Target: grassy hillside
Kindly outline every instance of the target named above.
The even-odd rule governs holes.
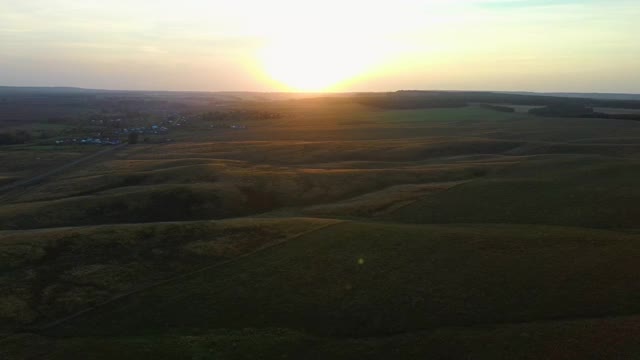
[[[640,190],[640,122],[607,119],[541,118],[521,113],[506,113],[478,106],[402,110],[356,103],[347,97],[245,104],[248,108],[282,114],[277,118],[243,122],[243,129],[220,129],[203,119],[176,132],[173,143],[132,145],[17,192],[3,194],[0,209],[0,293],[0,359],[63,359],[90,355],[97,359],[355,359],[634,358],[640,351],[640,286],[636,275],[640,269]],[[5,181],[34,172],[34,164],[24,152],[25,169],[0,173]]]
[[[109,223],[129,223],[180,220],[211,219],[251,214],[245,209],[243,195],[205,184],[196,186],[165,186],[129,189],[124,193],[77,197],[45,202],[37,202],[11,205],[0,208],[2,218],[1,227],[8,229],[21,229]]]
[[[78,146],[64,146],[60,147],[46,146],[34,146],[14,145],[12,146],[3,146],[0,152],[0,162],[2,165],[0,168],[0,185],[4,185],[10,182],[31,177],[49,169],[56,167],[80,157],[89,154],[96,150]],[[6,178],[9,180],[2,180]]]
[[[253,251],[264,246],[286,240],[299,234],[333,223],[329,220],[300,218],[282,219],[254,219],[246,218],[237,220],[165,223],[68,228],[13,232],[0,232],[0,332],[49,321],[72,314],[122,293],[151,284],[157,281],[219,263]]]
[[[31,335],[20,335],[0,341],[0,353],[8,360],[18,360],[45,355],[47,359],[64,359],[91,354],[96,359],[191,359],[195,358],[214,359],[253,359],[257,353],[261,359],[279,359],[286,358],[319,360],[326,359],[351,359],[361,357],[380,360],[394,358],[420,360],[428,354],[430,359],[472,358],[491,359],[499,358],[538,359],[589,359],[632,358],[640,351],[640,344],[635,336],[640,329],[640,319],[636,316],[612,318],[482,326],[471,328],[456,327],[384,337],[348,339],[317,337],[286,329],[267,329],[219,330],[196,336],[93,337],[60,338],[54,339]]]
[[[639,312],[639,290],[633,274],[637,272],[638,236],[616,232],[545,226],[483,225],[401,225],[351,222],[327,228],[221,268],[208,271],[128,297],[82,317],[48,330],[47,334],[66,337],[120,337],[125,341],[150,336],[185,336],[206,337],[213,330],[223,332],[255,328],[259,338],[257,352],[276,346],[263,338],[271,336],[267,329],[280,328],[288,329],[279,341],[301,341],[305,338],[357,338],[349,345],[383,349],[406,342],[412,347],[438,348],[437,339],[465,339],[470,345],[469,352],[483,339],[495,340],[528,331],[553,346],[552,334],[585,319],[609,319]],[[576,334],[607,342],[608,335],[583,331]],[[534,344],[524,342],[513,345],[517,348],[545,352]],[[207,345],[213,352],[225,350],[223,340]]]
[[[450,326],[572,318],[624,315],[640,310],[635,281],[638,236],[621,233],[570,228],[531,226],[449,225],[423,226],[365,223],[345,223],[310,235],[223,269],[201,274],[194,278],[154,289],[83,319],[78,323],[55,329],[55,333],[88,334],[127,334],[138,335],[164,331],[165,326],[197,333],[211,327],[217,328],[286,327],[327,335],[372,336]],[[251,304],[260,304],[253,312]]]
[[[572,161],[561,159],[533,161],[525,165],[519,164],[498,173],[494,177],[467,183],[438,194],[424,198],[400,209],[387,217],[395,221],[425,223],[499,223],[548,224],[605,228],[638,228],[640,215],[640,191],[636,183],[640,177],[640,164],[636,161],[619,161],[608,159],[576,158]]]

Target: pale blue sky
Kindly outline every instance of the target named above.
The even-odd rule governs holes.
[[[302,89],[316,90],[475,89],[551,91],[640,92],[640,42],[636,23],[640,20],[640,0],[404,0],[386,1],[342,0],[304,1],[282,0],[261,1],[257,0],[153,0],[0,0],[0,85],[65,86],[118,89],[188,90],[279,90]]]

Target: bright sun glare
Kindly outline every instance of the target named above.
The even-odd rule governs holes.
[[[266,45],[258,55],[261,71],[272,80],[289,90],[302,91],[339,91],[348,87],[351,83],[382,69],[398,49],[398,42],[386,28],[380,25],[387,22],[392,11],[398,8],[386,3],[379,3],[363,0],[346,1],[342,0],[327,0],[320,2],[312,2],[288,0],[280,0],[281,9],[287,9],[287,14],[296,14],[296,16],[284,16],[274,22],[262,23],[255,29],[266,41]],[[396,31],[407,30],[403,25],[393,25]],[[266,7],[264,11],[270,11],[271,7]]]
[[[337,36],[330,36],[326,35],[316,37],[300,36],[274,41],[264,48],[261,55],[261,59],[264,70],[270,78],[292,90],[301,91],[324,91],[331,90],[343,83],[353,79],[370,69],[380,58],[378,51],[364,41]]]

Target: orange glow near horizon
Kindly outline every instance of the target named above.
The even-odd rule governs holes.
[[[261,1],[253,0],[218,1],[206,0],[120,0],[98,1],[57,0],[0,1],[0,85],[37,86],[72,86],[90,88],[144,90],[229,91],[387,91],[399,89],[421,89],[598,92],[640,92],[637,74],[640,45],[634,32],[640,11],[637,0],[397,0],[393,1],[345,0],[304,1],[284,0]]]
[[[324,34],[320,36],[301,35],[273,41],[263,48],[259,56],[260,66],[266,76],[288,90],[297,91],[329,91],[336,90],[347,82],[371,71],[375,67],[382,63],[384,57],[382,52],[365,41],[339,35]]]

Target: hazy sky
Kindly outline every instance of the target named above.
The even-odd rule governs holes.
[[[632,0],[319,0],[0,0],[0,85],[51,86],[71,86],[116,89],[183,90],[335,90],[374,91],[404,89],[465,89],[606,92],[640,92],[640,0]]]

